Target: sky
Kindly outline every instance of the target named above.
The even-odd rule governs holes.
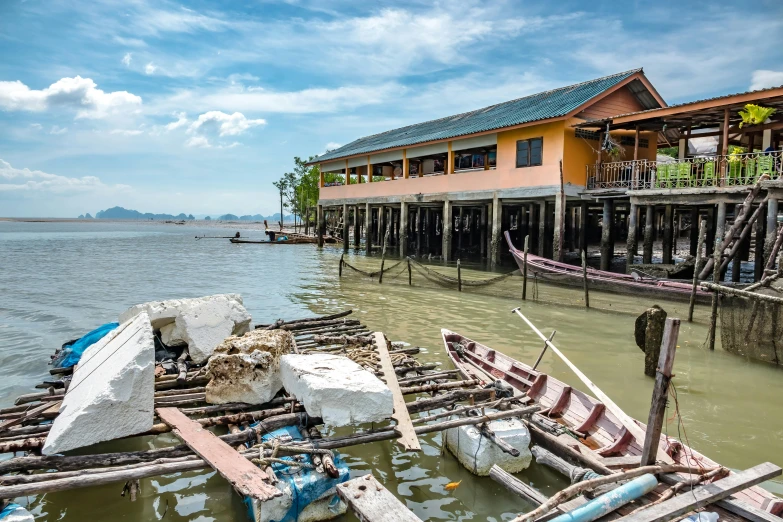
[[[668,104],[783,84],[783,1],[767,0],[694,2],[528,1],[459,0],[455,2],[311,0],[170,1],[166,0],[0,0],[0,217],[74,217],[119,205],[144,212],[179,214],[271,214],[280,208],[273,182],[292,169],[294,156],[311,157],[369,134],[477,108],[640,66]]]

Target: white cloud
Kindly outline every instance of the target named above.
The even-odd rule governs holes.
[[[42,125],[38,123],[34,123],[30,124],[30,127],[36,130],[40,130],[42,129]]]
[[[124,46],[129,47],[146,47],[147,45],[145,41],[135,38],[127,38],[115,35],[113,38],[114,41]]]
[[[126,129],[114,129],[109,132],[113,135],[134,136],[141,135],[144,131],[140,130]]]
[[[235,136],[241,134],[250,128],[266,124],[265,119],[247,119],[242,113],[236,112],[229,114],[219,111],[209,111],[199,116],[197,120],[190,125],[188,132],[193,132],[204,129],[208,127],[218,127],[220,136]]]
[[[752,74],[752,81],[749,90],[756,90],[773,87],[783,86],[783,71],[761,70],[755,70]]]
[[[328,142],[326,145],[324,153],[333,150],[340,148],[342,146],[340,143],[332,142]]]
[[[145,66],[145,72],[148,76],[152,74],[156,71],[157,67],[151,62]]]
[[[0,193],[4,193],[16,191],[33,191],[65,193],[112,189],[124,190],[130,187],[126,185],[116,185],[110,186],[103,183],[97,176],[84,176],[79,178],[57,175],[35,170],[14,168],[7,162],[0,158]]]
[[[60,135],[65,134],[68,130],[67,128],[56,126],[58,125],[53,125],[49,132],[49,134],[56,135]]]
[[[39,90],[31,89],[20,81],[0,81],[0,107],[9,110],[22,110],[39,112],[44,110],[62,107],[76,110],[76,118],[102,118],[110,114],[136,110],[142,103],[142,98],[126,91],[106,92],[98,88],[93,79],[77,76],[73,78],[62,78],[45,89]]]
[[[189,121],[185,112],[181,112],[173,114],[178,118],[177,121],[171,122],[165,126],[166,130],[171,131],[186,125]]]
[[[202,136],[193,136],[185,142],[185,146],[193,148],[210,148],[211,144],[207,138]]]
[[[121,61],[127,67],[129,67],[131,63],[132,59],[132,53],[128,52],[123,57]]]

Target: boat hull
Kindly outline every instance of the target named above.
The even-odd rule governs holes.
[[[587,268],[588,289],[633,296],[646,296],[654,298],[682,301],[689,301],[692,290],[692,284],[677,281],[648,279],[627,274],[622,274]],[[558,262],[527,253],[528,277],[540,277],[547,282],[561,286],[584,288],[584,275],[581,267]],[[505,237],[511,253],[520,270],[524,270],[525,261],[524,253],[516,248],[511,241],[509,233],[505,231]],[[697,302],[704,304],[709,303],[712,294],[697,287],[696,298]]]

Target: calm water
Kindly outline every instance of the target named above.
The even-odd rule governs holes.
[[[126,307],[143,301],[231,292],[241,293],[255,322],[262,323],[352,308],[369,327],[426,348],[420,359],[448,364],[441,348],[440,327],[453,329],[529,363],[537,356],[542,344],[509,310],[518,305],[545,334],[557,329],[555,343],[630,415],[646,420],[653,380],[643,375],[643,353],[633,344],[633,316],[651,304],[648,300],[591,295],[591,302],[610,311],[579,308],[581,293],[541,286],[540,292],[561,304],[550,304],[396,284],[372,284],[349,274],[341,279],[336,275],[340,250],[309,245],[278,247],[229,244],[227,240],[194,240],[195,235],[231,235],[237,229],[140,223],[0,223],[0,407],[10,405],[16,396],[28,392],[48,374],[47,358],[58,345],[116,317]],[[693,447],[731,468],[745,468],[767,460],[783,466],[783,372],[777,368],[740,359],[719,349],[712,353],[702,347],[707,333],[703,313],[696,324],[682,323],[675,366],[675,383],[688,439]],[[472,477],[449,453],[442,457],[440,435],[422,437],[422,454],[404,454],[391,442],[356,447],[343,452],[356,476],[371,471],[422,519],[506,520],[531,506],[510,497],[490,479]],[[41,521],[117,520],[244,521],[246,516],[240,499],[215,472],[194,472],[143,480],[140,498],[135,504],[120,496],[122,484],[21,499]],[[522,475],[549,494],[566,484],[559,477],[534,465]],[[139,449],[178,442],[172,436],[104,445],[109,450]],[[541,369],[577,387],[582,385],[559,360],[547,355]],[[351,255],[350,262],[377,269],[378,260]],[[672,316],[686,316],[682,305],[661,303]],[[464,480],[456,491],[445,492],[445,483]],[[768,488],[783,494],[783,483],[767,483]],[[247,231],[242,234],[261,237],[261,232]],[[675,423],[667,428],[676,434]]]

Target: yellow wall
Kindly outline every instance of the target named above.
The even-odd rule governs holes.
[[[559,121],[497,133],[497,172],[514,180],[515,186],[559,185],[559,162],[563,156],[563,139],[564,121]],[[516,168],[516,141],[539,137],[543,138],[543,149],[542,166]]]

